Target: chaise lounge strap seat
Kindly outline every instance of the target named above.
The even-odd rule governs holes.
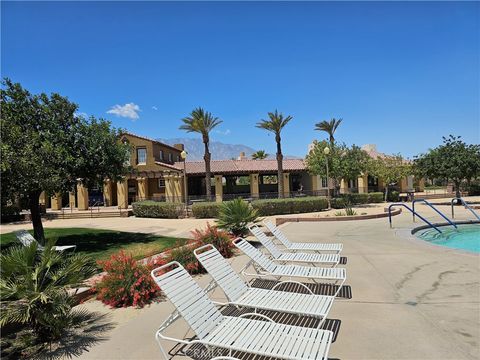
[[[242,238],[233,239],[233,244],[249,257],[261,270],[257,272],[257,276],[270,276],[278,279],[282,277],[297,278],[306,278],[315,282],[319,280],[329,280],[341,283],[335,295],[337,295],[346,279],[346,268],[325,268],[305,266],[295,265],[280,265],[276,264],[244,239]],[[251,275],[255,276],[255,274],[246,274],[244,269],[243,273],[246,275]]]
[[[312,253],[313,252],[307,253],[289,252],[281,251],[273,241],[264,233],[260,227],[256,225],[248,226],[249,229],[261,243],[271,254],[274,261],[282,263],[291,262],[304,263],[308,263],[312,265],[321,264],[325,264],[333,266],[337,266],[340,261],[340,255],[331,253],[326,254]]]
[[[291,251],[306,251],[327,252],[331,252],[340,253],[343,248],[343,244],[339,243],[302,243],[292,242],[282,233],[278,227],[271,222],[266,219],[263,223],[281,243],[285,246],[285,248]]]
[[[228,303],[233,305],[265,310],[270,310],[298,315],[309,316],[322,319],[318,326],[322,324],[329,312],[333,304],[335,296],[318,295],[314,294],[306,288],[309,293],[298,293],[279,291],[272,289],[253,288],[243,281],[238,274],[213,245],[209,244],[194,250],[195,255],[199,261],[212,277],[216,284],[223,290],[229,301]],[[223,305],[224,303],[217,302]]]
[[[230,357],[233,351],[238,351],[256,355],[285,359],[298,359],[327,360],[329,350],[333,337],[333,332],[330,331],[276,323],[264,315],[252,313],[243,314],[239,317],[223,316],[210,300],[206,294],[178,262],[172,262],[151,271],[151,275],[157,284],[177,310],[160,328],[156,333],[156,337],[165,359],[169,359],[167,353],[164,349],[160,340],[170,340],[188,345],[198,343],[230,350]],[[169,337],[161,333],[180,315],[182,316],[198,338],[191,341]],[[265,320],[258,320],[247,318],[247,316],[262,318]]]

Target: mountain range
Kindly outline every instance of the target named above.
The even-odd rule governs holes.
[[[210,141],[210,150],[213,160],[220,160],[237,159],[241,152],[244,152],[247,158],[251,158],[251,155],[258,150],[256,150],[248,146],[240,144],[229,144],[217,141]],[[160,138],[156,140],[169,145],[178,144],[184,144],[185,150],[188,154],[187,161],[203,160],[204,150],[204,146],[202,140],[199,138],[176,138],[164,139]],[[274,159],[275,155],[270,153],[268,159]],[[299,158],[294,156],[284,156],[290,158]]]

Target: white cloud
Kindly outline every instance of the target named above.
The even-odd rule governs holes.
[[[225,131],[217,130],[216,131],[217,134],[224,135],[228,135],[232,132],[231,131],[230,129],[226,129]]]
[[[141,111],[140,107],[137,105],[133,103],[128,103],[124,105],[114,105],[111,109],[106,112],[109,114],[113,114],[120,117],[124,117],[129,118],[133,120],[137,120],[139,117],[138,112]]]
[[[152,106],[153,111],[154,110],[158,110],[159,109],[155,106]]]

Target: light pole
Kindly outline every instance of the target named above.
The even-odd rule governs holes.
[[[187,152],[184,150],[183,150],[180,155],[183,161],[184,165],[183,177],[184,187],[184,193],[185,207],[185,211],[188,218],[188,200],[187,185],[186,168],[186,164]]]
[[[327,194],[328,210],[332,209],[331,208],[330,194],[329,179],[329,171],[328,156],[330,153],[330,148],[327,146],[326,146],[323,151],[326,156],[326,168],[327,186]]]

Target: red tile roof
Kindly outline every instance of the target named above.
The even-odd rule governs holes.
[[[262,173],[277,173],[277,160],[211,160],[211,170],[212,174],[239,174]],[[283,170],[287,172],[298,171],[306,171],[306,167],[304,163],[303,159],[283,159]],[[200,175],[205,174],[205,165],[204,161],[198,161],[190,162],[186,161],[186,169],[187,175]],[[183,169],[183,162],[176,162],[174,166]]]

